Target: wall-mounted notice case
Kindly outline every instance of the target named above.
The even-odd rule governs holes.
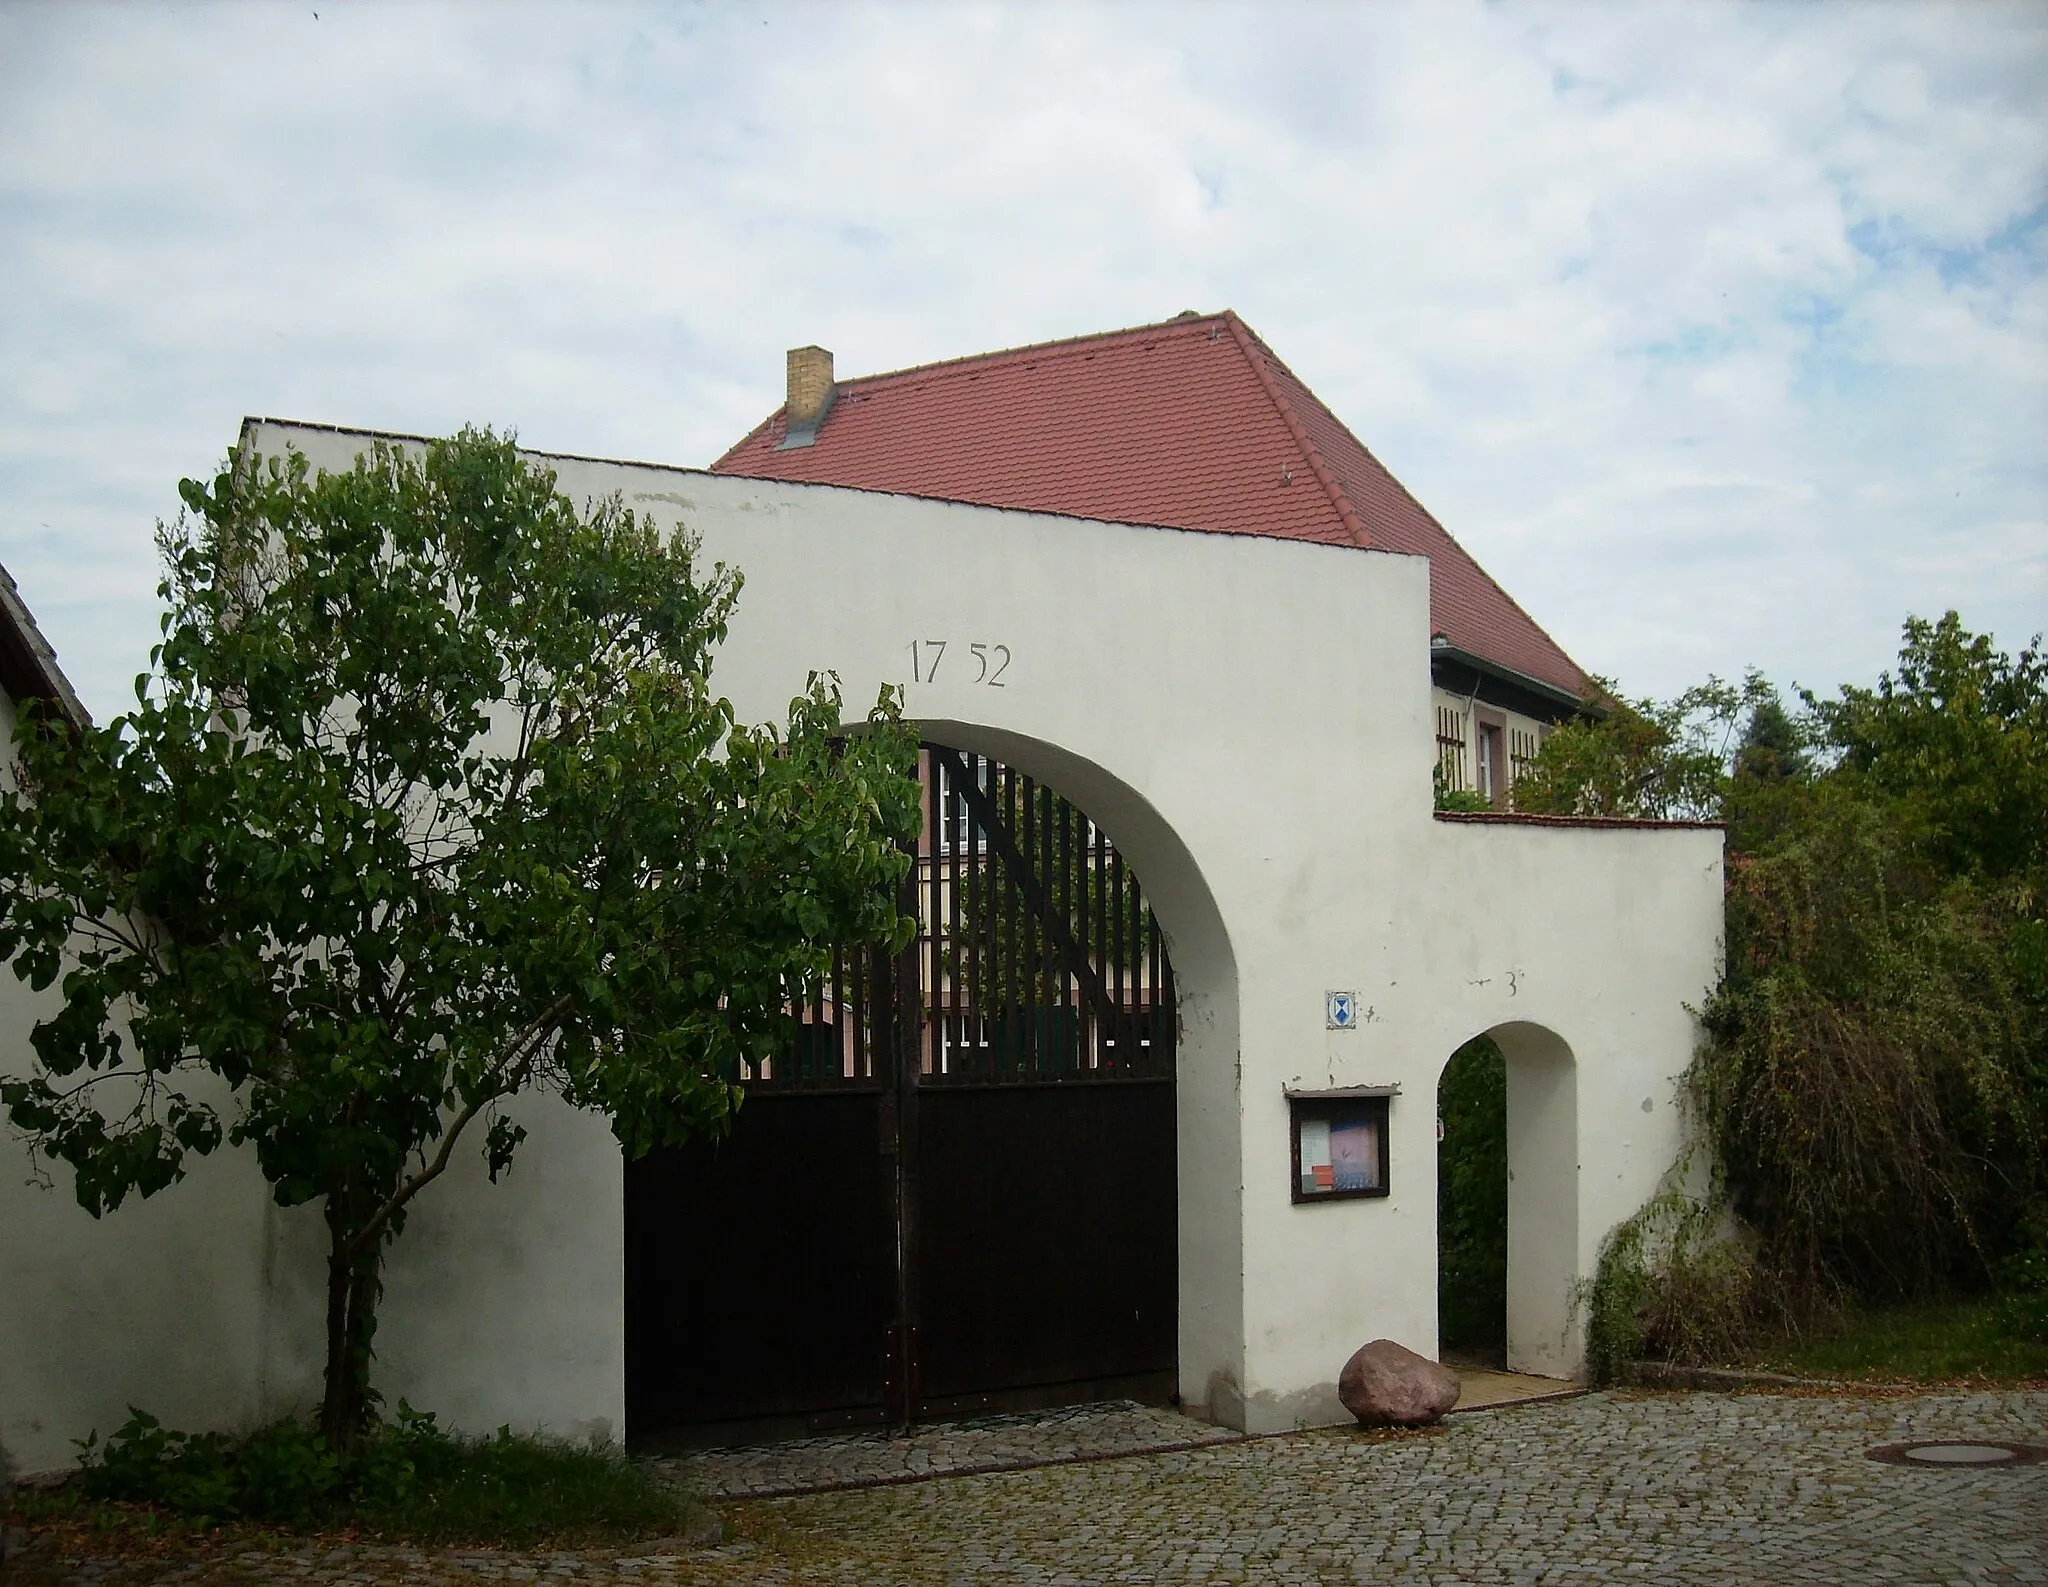
[[[1291,1138],[1291,1198],[1294,1203],[1386,1196],[1389,1192],[1388,1106],[1398,1087],[1383,1086],[1288,1092]]]

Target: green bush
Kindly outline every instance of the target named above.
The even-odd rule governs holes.
[[[241,1438],[173,1431],[139,1408],[102,1445],[96,1432],[78,1446],[87,1497],[157,1505],[203,1527],[238,1521],[301,1531],[359,1526],[380,1534],[431,1542],[511,1542],[676,1531],[691,1517],[689,1501],[611,1445],[579,1445],[513,1434],[507,1427],[485,1438],[456,1437],[402,1402],[395,1420],[372,1426],[356,1453],[339,1458],[312,1426],[294,1419],[280,1420]]]
[[[1747,1246],[1729,1224],[1719,1196],[1694,1197],[1669,1187],[1612,1231],[1604,1241],[1594,1279],[1576,1297],[1586,1313],[1588,1373],[1597,1385],[1620,1381],[1629,1362],[1646,1358],[1698,1366],[1725,1363],[1739,1355],[1746,1341],[1783,1317]]]
[[[1436,810],[1463,813],[1490,813],[1496,808],[1490,799],[1474,790],[1444,789],[1440,784],[1436,790],[1434,805]]]
[[[1705,1038],[1687,1079],[1699,1147],[1711,1160],[1713,1191],[1690,1211],[1663,1198],[1616,1232],[1587,1298],[1596,1339],[1610,1366],[1639,1352],[1696,1360],[1737,1321],[1795,1341],[1831,1333],[1848,1317],[1997,1293],[1977,1308],[2021,1337],[2048,1328],[2048,863],[2048,664],[2039,640],[2011,656],[1949,615],[1906,623],[1896,672],[1827,700],[1803,690],[1795,713],[1754,673],[1737,690],[1711,681],[1666,705],[1609,694],[1604,712],[1558,727],[1514,789],[1516,808],[1580,814],[1719,817],[1727,826],[1724,975],[1700,1012]]]
[[[1730,860],[1727,974],[1703,1011],[1707,1039],[1692,1068],[1691,1089],[1739,1214],[1757,1236],[1759,1256],[1795,1305],[1820,1316],[1852,1297],[1877,1305],[1985,1283],[1998,1254],[2009,1247],[2014,1211],[2041,1187],[2037,1108],[2026,1069],[2038,1033],[2005,951],[2009,917],[1997,890],[1976,879],[1948,878],[1916,852],[1913,828],[1901,810],[1861,800],[1839,785],[1809,790],[1788,830],[1763,852]]]
[[[2010,1337],[2036,1342],[2048,1342],[2048,1212],[2037,1208],[2024,1226],[2018,1246],[2002,1263],[1999,1274],[1999,1299],[1996,1314],[1998,1324]]]
[[[81,1445],[80,1463],[85,1469],[84,1489],[90,1497],[154,1503],[206,1524],[243,1515],[228,1439],[219,1433],[195,1435],[165,1429],[156,1418],[131,1406],[131,1419],[112,1435],[104,1448],[98,1448],[96,1429]]]

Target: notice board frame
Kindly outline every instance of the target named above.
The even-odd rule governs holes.
[[[1317,1090],[1285,1090],[1289,1111],[1289,1188],[1291,1204],[1308,1205],[1328,1202],[1385,1198],[1390,1195],[1390,1102],[1399,1092],[1399,1086],[1359,1086]],[[1326,1127],[1366,1125],[1372,1130],[1376,1146],[1376,1162],[1372,1165],[1371,1180],[1366,1186],[1307,1190],[1303,1188],[1303,1124]]]

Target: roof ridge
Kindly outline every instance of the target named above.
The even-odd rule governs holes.
[[[1265,364],[1266,357],[1280,363],[1232,310],[1225,310],[1221,317],[1231,329],[1234,340],[1285,425],[1338,514],[1341,523],[1358,547],[1373,549],[1372,537],[1337,479],[1301,423],[1288,397]]]
[[[1546,629],[1463,545],[1349,427],[1301,378],[1276,357],[1273,361],[1279,364],[1326,416],[1432,526],[1458,549],[1476,572],[1547,641],[1587,684],[1593,680]]]
[[[1104,343],[1149,332],[1187,330],[1235,319],[1234,311],[1228,309],[1206,314],[1184,312],[1163,320],[983,352],[834,380],[835,391],[926,374],[940,374],[973,366],[987,366],[1029,355],[1063,356],[1090,344]],[[772,433],[772,427],[786,409],[786,403],[778,406],[708,467],[714,472],[762,435]]]
[[[1214,313],[1172,316],[1164,320],[988,351],[873,373],[834,382],[841,387],[990,363],[1033,354],[1058,354],[1077,349],[1083,345],[1134,336],[1150,331],[1192,329],[1216,321],[1234,318],[1234,311],[1226,309]]]

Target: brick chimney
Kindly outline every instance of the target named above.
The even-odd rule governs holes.
[[[786,366],[786,433],[777,450],[811,446],[832,405],[835,393],[833,378],[833,355],[828,349],[811,345],[788,350]]]

